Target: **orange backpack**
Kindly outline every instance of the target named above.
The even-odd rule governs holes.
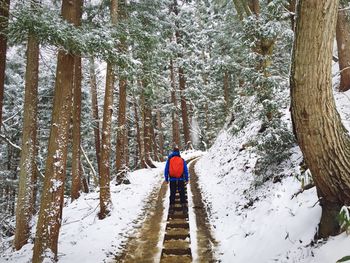
[[[184,162],[182,158],[178,156],[175,156],[171,158],[169,162],[169,173],[170,177],[177,178],[181,178],[183,174],[184,170]]]

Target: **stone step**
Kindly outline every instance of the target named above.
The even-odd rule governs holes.
[[[188,234],[167,234],[166,232],[164,239],[165,240],[181,240],[179,239],[183,240],[191,238],[190,237],[190,235]]]
[[[170,222],[166,225],[166,229],[174,228],[178,228],[189,229],[189,223],[185,222],[186,223],[180,222],[182,223],[176,223]]]
[[[164,255],[161,259],[160,263],[190,263],[192,262],[192,258],[191,257],[187,255],[183,256],[166,255]]]
[[[176,240],[172,239],[174,240],[166,240],[163,245],[163,249],[188,249],[189,247],[189,240],[187,239],[184,240],[180,239]]]
[[[183,228],[170,228],[166,230],[166,234],[173,235],[185,235],[189,233],[189,229]]]
[[[180,248],[178,249],[163,249],[162,252],[162,256],[169,255],[184,256],[186,255],[191,256],[191,249],[189,248],[184,249]]]
[[[175,213],[171,215],[169,213],[168,220],[173,219],[186,219],[188,218],[188,214],[186,213],[187,214],[183,214],[182,212],[180,213]]]

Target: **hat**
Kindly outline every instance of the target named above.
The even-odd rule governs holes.
[[[177,144],[174,144],[173,147],[173,151],[178,151],[179,153],[179,148]]]

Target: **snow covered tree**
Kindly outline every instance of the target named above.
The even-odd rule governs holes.
[[[72,135],[72,175],[71,196],[72,200],[76,199],[80,196],[79,192],[81,188],[82,175],[81,166],[81,128],[81,102],[82,70],[82,58],[78,55],[74,55],[74,64],[73,87],[73,101],[72,120],[73,124]],[[81,26],[81,20],[83,4],[83,0],[76,0],[78,3],[78,8],[76,12],[76,16],[73,22],[76,26]]]
[[[10,2],[10,0],[1,0],[0,3],[0,56],[0,127],[1,129],[2,121],[2,115],[3,102],[4,94],[5,72],[6,60],[7,42],[7,38],[5,34],[4,35],[4,31],[7,27],[9,14]]]
[[[37,175],[37,167],[36,163],[37,151],[37,125],[38,83],[39,59],[39,45],[38,41],[34,35],[29,34],[27,48],[27,61],[25,81],[24,121],[23,125],[21,158],[19,166],[20,170],[17,201],[16,214],[16,228],[14,244],[15,248],[18,250],[27,243],[30,232],[30,223],[34,210],[35,194]],[[32,1],[32,7],[35,8],[36,3]]]
[[[291,75],[291,91],[292,115],[298,142],[304,156],[305,161],[311,172],[316,186],[322,209],[322,214],[317,237],[322,238],[338,234],[339,226],[336,218],[342,206],[350,203],[350,183],[349,178],[350,162],[350,136],[342,124],[341,119],[336,109],[332,91],[332,55],[338,8],[338,1],[318,0],[300,0],[297,9],[296,34],[294,45]]]
[[[33,262],[37,263],[43,262],[45,258],[57,259],[57,245],[59,232],[61,224],[64,195],[64,188],[66,173],[67,150],[69,134],[69,126],[71,118],[73,78],[74,66],[74,56],[63,50],[59,50],[58,56],[56,78],[52,117],[48,151],[46,163],[44,185],[41,197],[40,208],[33,252]],[[63,0],[62,5],[62,16],[68,23],[74,23],[80,8],[81,1],[75,1]]]
[[[126,122],[127,100],[127,81],[126,70],[127,72],[126,61],[121,60],[119,67],[119,100],[118,123],[117,132],[116,155],[116,163],[117,183],[119,184],[127,181],[125,177],[126,177],[126,159],[127,137]],[[123,57],[127,55],[126,32],[126,28],[120,27],[122,32],[121,31],[119,42],[120,42],[119,47],[120,53]],[[121,22],[127,18],[126,1],[120,1],[119,3],[119,24],[123,25]]]
[[[89,70],[90,86],[91,100],[91,104],[93,123],[94,137],[95,145],[96,157],[98,169],[98,171],[100,171],[100,167],[101,145],[100,141],[101,139],[100,131],[99,116],[99,111],[97,95],[97,84],[95,67],[95,63],[93,58],[89,58]]]
[[[110,193],[110,161],[111,139],[111,127],[112,123],[113,103],[113,92],[115,80],[114,72],[115,70],[115,66],[112,62],[108,61],[107,64],[106,81],[104,103],[102,130],[101,152],[99,177],[100,187],[100,207],[99,218],[102,219],[109,215],[111,208],[112,203]],[[111,24],[116,26],[118,19],[118,0],[111,0],[110,6]]]

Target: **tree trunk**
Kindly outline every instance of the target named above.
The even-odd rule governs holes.
[[[186,149],[191,145],[191,141],[189,125],[188,116],[187,105],[185,96],[184,91],[185,93],[185,87],[186,85],[184,71],[182,67],[179,67],[179,84],[181,103],[181,111],[182,115],[183,127],[185,141],[185,145]]]
[[[99,218],[102,219],[109,215],[111,207],[110,184],[110,160],[111,138],[111,128],[113,108],[113,99],[114,77],[113,64],[108,63],[107,66],[106,86],[105,90],[104,107],[103,119],[102,130],[102,140],[100,172],[100,207]]]
[[[292,30],[295,31],[295,20],[296,4],[296,0],[289,0],[289,4],[288,9],[290,11],[291,25]]]
[[[345,5],[340,5],[341,9],[338,12],[338,16],[336,28],[336,36],[338,51],[339,64],[340,76],[340,83],[339,90],[344,92],[350,89],[350,18],[348,10],[344,9]]]
[[[136,155],[137,157],[135,163],[137,168],[138,166],[139,168],[138,163],[141,162],[140,167],[142,167],[142,159],[143,161],[142,152],[142,147],[141,132],[139,124],[139,117],[137,107],[138,107],[135,95],[134,96],[134,107],[135,121],[136,127],[137,143],[138,149],[137,147],[138,154]]]
[[[248,4],[250,11],[256,15],[257,16],[259,16],[260,12],[260,7],[259,0],[248,0]],[[248,16],[250,15],[248,14],[250,13],[246,12]]]
[[[44,258],[54,256],[57,261],[57,244],[59,232],[61,224],[64,195],[64,187],[66,171],[67,147],[72,104],[72,88],[74,64],[74,55],[65,53],[67,51],[60,50],[58,54],[57,70],[51,127],[45,173],[44,183],[40,209],[34,246],[33,261],[35,263],[43,262]],[[78,1],[63,0],[62,5],[62,15],[69,23],[73,23],[79,8],[82,2]],[[48,251],[53,254],[48,255]]]
[[[180,132],[178,116],[178,108],[176,94],[175,74],[174,73],[173,62],[171,59],[170,64],[170,68],[171,88],[171,98],[173,106],[172,117],[172,133],[173,143],[177,145],[179,147],[181,147],[180,136]]]
[[[332,54],[337,15],[338,1],[322,0],[300,0],[297,9],[296,34],[293,51],[291,78],[292,115],[297,135],[297,139],[305,159],[305,161],[311,172],[316,186],[322,208],[322,215],[320,223],[318,237],[322,238],[338,234],[339,226],[336,219],[342,204],[350,205],[350,181],[349,177],[350,165],[350,138],[342,123],[336,108],[332,90]]]
[[[124,182],[128,182],[125,177],[126,177],[126,135],[126,119],[127,97],[127,79],[125,73],[127,67],[125,63],[121,63],[120,68],[121,75],[119,77],[119,102],[118,121],[117,134],[116,157],[116,164],[117,180],[117,184],[120,184]],[[127,51],[126,36],[121,36],[119,41],[121,42],[118,46],[120,53],[126,55]],[[120,1],[119,6],[119,15],[121,20],[124,20],[126,17],[126,5],[125,1]]]
[[[229,95],[229,75],[227,70],[225,70],[224,75],[224,82],[223,86],[224,88],[224,108],[226,116],[228,116],[230,108]]]
[[[143,110],[143,120],[144,126],[143,124],[144,136],[144,159],[145,163],[148,167],[155,168],[151,158],[151,145],[152,141],[151,136],[151,109],[147,102],[144,102],[143,105],[144,105]]]
[[[107,65],[106,82],[104,104],[104,109],[102,129],[102,140],[100,172],[100,207],[99,218],[103,219],[110,214],[112,204],[110,190],[110,161],[111,139],[111,130],[113,107],[113,92],[115,79],[114,74],[114,65],[110,62],[108,62]],[[118,9],[118,0],[111,0],[111,20],[113,25],[116,25],[117,21]]]
[[[100,134],[99,113],[98,103],[97,96],[97,85],[95,69],[94,60],[93,58],[90,58],[89,62],[90,66],[89,68],[90,74],[91,98],[92,96],[92,115],[94,122],[94,131],[95,145],[96,155],[98,167],[98,171],[100,171],[100,159],[101,153],[100,138],[101,138]]]
[[[72,149],[72,176],[71,199],[73,200],[78,199],[80,195],[82,174],[81,167],[81,157],[80,159],[81,154],[80,150],[81,138],[81,82],[82,78],[81,63],[81,57],[75,55],[74,60],[74,80],[73,85],[74,83],[73,94],[74,92],[73,99],[73,132],[72,138],[73,136]]]
[[[3,33],[7,27],[9,14],[10,0],[0,0],[0,129],[2,125],[2,112],[4,93],[5,72],[6,62],[7,40],[5,33],[4,35]]]
[[[81,146],[81,100],[82,68],[82,58],[78,55],[74,55],[74,64],[73,87],[73,105],[72,118],[73,122],[72,141],[72,175],[71,198],[73,200],[79,198],[80,194],[82,178],[81,161],[81,150],[80,152]],[[82,9],[83,5],[83,0],[79,0],[80,4],[76,13],[74,24],[78,26],[81,26]]]
[[[159,156],[158,146],[156,141],[156,137],[152,115],[150,116],[151,122],[150,130],[151,132],[151,137],[152,145],[154,160],[159,162],[160,161]]]
[[[16,227],[14,243],[15,249],[18,250],[27,243],[30,233],[30,223],[34,210],[35,195],[37,172],[36,162],[37,150],[37,122],[38,82],[39,60],[39,44],[37,40],[33,35],[29,35],[27,49],[27,62],[25,80],[24,122],[23,122],[22,147],[20,165],[19,164],[20,169],[17,204],[16,211]]]
[[[162,124],[161,119],[161,113],[159,109],[157,111],[157,120],[158,136],[159,146],[160,160],[161,162],[164,161],[164,140]]]

